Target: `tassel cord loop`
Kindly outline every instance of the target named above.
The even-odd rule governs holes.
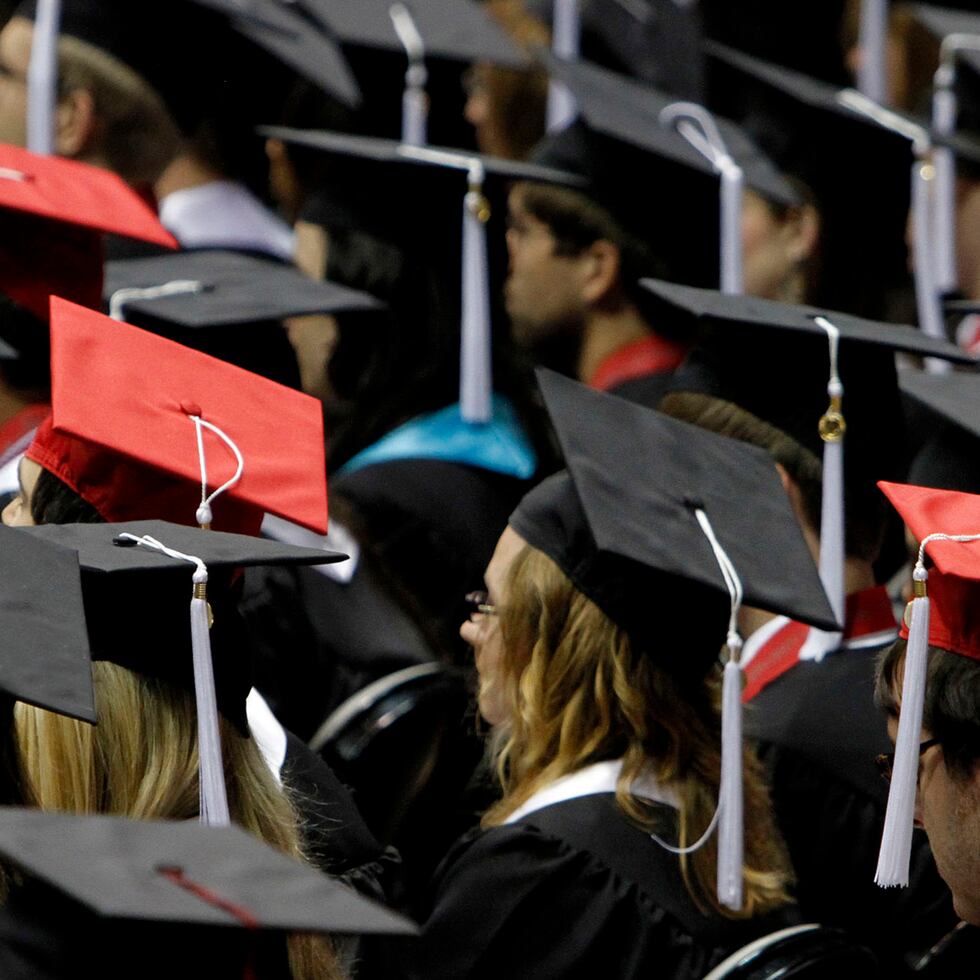
[[[199,294],[206,291],[205,284],[197,280],[173,280],[159,285],[147,287],[127,287],[116,290],[111,294],[109,302],[109,315],[112,319],[125,322],[125,306],[134,301],[151,300],[174,296]]]
[[[211,505],[216,498],[239,482],[244,472],[244,459],[240,450],[233,440],[220,428],[197,415],[189,415],[195,425],[201,480],[201,502],[196,515],[199,524],[203,527],[208,527],[212,520]],[[217,435],[231,451],[236,460],[236,470],[232,477],[209,495],[207,491],[207,473],[206,456],[202,432],[205,428]]]
[[[389,7],[389,15],[395,32],[408,60],[402,104],[402,142],[412,145],[425,145],[427,141],[427,102],[425,89],[428,82],[428,73],[425,61],[426,52],[423,38],[409,9],[404,3],[396,2]]]

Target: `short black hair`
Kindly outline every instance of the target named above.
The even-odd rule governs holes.
[[[31,517],[36,525],[79,523],[104,523],[104,520],[95,508],[85,500],[75,491],[49,470],[42,468],[34,487],[31,497]]]

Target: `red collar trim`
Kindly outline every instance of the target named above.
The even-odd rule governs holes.
[[[760,647],[744,669],[746,681],[742,697],[744,703],[750,701],[770,684],[799,662],[799,654],[809,634],[810,626],[790,620]],[[845,629],[842,640],[842,649],[850,646],[852,641],[880,634],[883,641],[898,633],[890,598],[884,585],[849,594],[846,598],[845,617]]]
[[[606,391],[629,381],[649,375],[673,371],[682,362],[688,351],[688,345],[672,342],[653,333],[618,349],[604,359],[589,381],[589,385],[593,388]]]

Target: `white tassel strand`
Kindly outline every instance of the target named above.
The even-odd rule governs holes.
[[[552,26],[552,50],[555,55],[565,60],[577,60],[579,55],[580,42],[580,23],[579,0],[554,0]],[[577,117],[577,105],[574,97],[568,88],[558,80],[552,78],[549,84],[546,118],[546,129],[550,133],[563,129]]]
[[[845,612],[845,587],[844,442],[846,425],[842,411],[844,391],[838,372],[839,329],[825,317],[817,316],[814,321],[827,333],[829,350],[829,378],[827,390],[830,404],[819,424],[819,433],[824,443],[819,563],[818,568],[821,580],[837,621],[843,624]],[[826,654],[839,646],[842,634],[835,632],[827,632],[811,628],[799,659],[821,661]]]
[[[55,151],[55,120],[57,101],[58,63],[58,41],[61,17],[61,0],[38,0],[34,25],[32,46],[27,75],[28,104],[27,115],[27,147],[33,152],[44,155],[53,155]]]
[[[887,100],[887,77],[885,55],[888,33],[888,0],[862,0],[861,4],[859,26],[859,45],[861,62],[858,72],[857,84],[860,92],[877,103],[884,104]]]
[[[428,98],[426,92],[428,74],[425,62],[426,55],[423,38],[408,8],[403,3],[393,3],[389,9],[389,15],[398,38],[404,49],[409,62],[405,77],[405,85],[402,101],[402,142],[416,146],[424,146],[427,142]]]
[[[742,680],[740,659],[742,640],[738,632],[737,621],[743,598],[743,587],[731,560],[717,539],[706,513],[698,508],[695,513],[700,526],[708,539],[720,567],[730,598],[730,615],[727,638],[728,658],[724,670],[722,708],[722,756],[718,806],[719,824],[717,867],[717,896],[720,903],[729,909],[740,910],[743,904],[744,872],[744,810],[743,789]]]
[[[956,287],[958,282],[955,239],[956,217],[956,170],[954,153],[949,147],[937,146],[933,153],[935,176],[933,191],[933,238],[935,242],[936,286],[943,293],[952,292]],[[955,131],[958,111],[955,90],[955,58],[944,57],[935,73],[932,112],[933,129],[939,136],[952,136]]]
[[[173,280],[166,283],[149,287],[127,287],[116,290],[111,295],[109,301],[109,316],[115,320],[125,322],[125,306],[131,302],[151,300],[173,296],[198,294],[204,292],[207,288],[202,282],[195,280]]]
[[[893,769],[875,881],[880,887],[907,887],[909,880],[909,870],[920,757],[919,752],[928,663],[930,601],[927,591],[928,573],[924,565],[927,545],[936,540],[964,543],[980,540],[980,534],[958,535],[936,533],[928,535],[921,543],[913,576],[915,595],[906,612],[909,634],[906,650],[901,697],[900,714]]]
[[[230,822],[224,771],[210,637],[210,612],[206,596],[208,574],[206,565],[200,558],[171,549],[151,536],[138,537],[128,533],[119,534],[119,539],[195,565],[192,596],[190,604],[190,619],[195,695],[198,723],[199,780],[199,806],[201,823],[211,826],[228,826]]]
[[[469,423],[486,423],[492,419],[492,360],[490,303],[487,258],[486,225],[490,215],[488,203],[482,192],[484,173],[482,162],[474,158],[469,166],[469,189],[464,199],[463,214],[462,295],[460,406],[462,418]]]
[[[710,113],[697,103],[677,102],[664,107],[659,116],[660,125],[673,128],[709,161],[720,177],[720,258],[721,292],[732,295],[740,295],[744,289],[742,226],[744,183],[743,171],[730,154],[719,129]]]

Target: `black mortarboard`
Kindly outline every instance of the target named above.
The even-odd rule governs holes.
[[[834,616],[798,524],[768,453],[689,425],[621,399],[598,392],[549,371],[538,370],[539,381],[569,469],[529,494],[511,517],[513,527],[534,546],[553,558],[574,583],[617,623],[642,638],[662,637],[654,653],[665,652],[681,672],[703,673],[716,659],[724,639],[730,600],[715,554],[694,512],[702,508],[742,582],[746,603],[826,628],[834,627]]]
[[[225,14],[235,31],[311,82],[346,106],[355,107],[360,103],[360,93],[356,82],[334,39],[288,6],[274,0],[192,0],[197,4]]]
[[[146,317],[182,328],[209,330],[309,314],[327,314],[379,309],[382,304],[368,294],[329,282],[311,279],[288,265],[235,252],[202,250],[138,259],[124,259],[107,262],[104,295],[111,314],[144,325],[139,317]]]
[[[464,61],[486,61],[513,67],[525,67],[528,59],[478,3],[467,0],[406,0],[405,5],[421,37],[426,54],[442,58]],[[305,8],[341,41],[350,44],[403,52],[404,48],[393,25],[391,0],[299,0],[300,6]]]
[[[215,613],[210,636],[219,711],[241,728],[245,729],[245,698],[251,686],[248,639],[236,609],[230,583],[236,568],[259,565],[320,564],[341,560],[343,556],[320,550],[283,545],[263,538],[196,529],[161,521],[139,521],[114,524],[72,524],[17,528],[13,533],[77,552],[91,659],[107,660],[139,673],[162,678],[192,692],[194,688],[188,608],[195,565],[129,544],[116,544],[119,535],[151,536],[171,549],[201,558],[209,573],[208,599]],[[59,615],[68,615],[61,605]]]
[[[233,29],[316,83],[340,101],[353,106],[358,100],[358,88],[332,39],[293,12],[270,0],[250,0],[246,6],[229,0],[171,0],[149,28],[144,6],[124,0],[62,0],[61,34],[77,38],[113,56],[141,76],[160,95],[181,127],[192,132],[210,93],[222,85],[229,71],[239,69],[224,57],[233,50],[227,39]],[[34,21],[38,0],[23,0],[15,13]]]
[[[903,287],[908,281],[908,258],[905,237],[912,159],[910,140],[872,122],[841,100],[842,89],[788,68],[766,62],[709,41],[709,106],[738,121],[782,171],[802,181],[813,193],[822,222],[818,262],[819,276],[808,299],[819,304],[868,316],[885,315],[888,292]],[[861,276],[853,275],[854,268],[862,268]]]
[[[577,174],[546,165],[511,160],[453,148],[412,146],[395,140],[320,130],[306,130],[274,126],[263,126],[258,129],[259,134],[265,137],[343,157],[350,157],[385,164],[401,164],[421,166],[431,170],[454,170],[466,174],[470,160],[479,160],[487,177],[508,180],[532,180],[580,187],[585,181]]]
[[[0,658],[0,690],[11,697],[55,712],[91,722],[96,721],[89,651],[78,559],[74,551],[56,543],[29,539],[15,530],[0,526],[0,626],[4,634],[4,656]]]
[[[674,317],[678,314],[700,323],[703,336],[671,381],[672,391],[700,393],[733,403],[792,437],[821,460],[835,440],[823,441],[820,422],[828,410],[831,367],[828,335],[816,320],[820,316],[839,330],[838,370],[843,389],[843,415],[845,422],[843,483],[833,483],[828,502],[842,492],[844,512],[852,519],[843,524],[870,528],[881,524],[885,516],[875,482],[904,476],[908,453],[893,354],[897,351],[940,358],[957,363],[973,363],[973,359],[952,344],[931,338],[913,328],[869,321],[841,313],[743,296],[732,296],[648,280],[644,284]],[[824,467],[824,478],[829,480],[833,472]]]
[[[589,0],[580,8],[581,34],[579,48],[582,58],[594,64],[624,73],[679,97],[698,99],[703,95],[704,57],[701,48],[701,27],[699,5],[679,3],[672,0]],[[528,0],[527,7],[538,19],[551,24],[555,0]]]
[[[311,867],[277,851],[239,827],[205,827],[190,821],[134,820],[116,816],[84,816],[10,807],[0,808],[0,851],[8,861],[98,916],[115,921],[298,932],[362,933],[407,935],[416,932],[415,925]]]
[[[909,469],[908,481],[916,485],[972,493],[980,493],[980,377],[976,373],[958,372],[939,375],[916,370],[907,370],[900,373],[899,382],[902,391],[929,412],[928,434],[918,449]],[[936,426],[936,417],[943,422]]]
[[[673,127],[660,123],[660,114],[668,106],[679,101],[676,97],[624,76],[582,61],[572,62],[542,52],[541,57],[550,72],[573,92],[582,115],[591,128],[619,140],[631,143],[657,157],[662,157],[712,175],[716,172],[707,159],[674,131]],[[802,203],[798,192],[739,127],[726,119],[716,118],[717,126],[733,158],[743,169],[746,184],[776,204],[792,206]]]

